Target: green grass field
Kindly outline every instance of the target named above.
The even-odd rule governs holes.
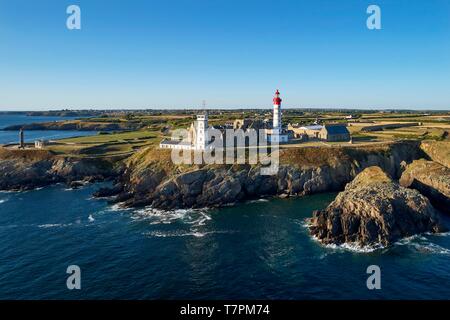
[[[158,131],[142,130],[137,131],[105,134],[99,134],[92,136],[72,138],[59,140],[57,144],[49,145],[47,149],[61,155],[66,155],[78,157],[97,157],[120,156],[126,156],[143,147],[157,145],[160,139],[160,134]]]

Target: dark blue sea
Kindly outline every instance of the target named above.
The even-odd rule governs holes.
[[[33,123],[49,122],[76,119],[72,117],[60,117],[38,116],[14,115],[0,115],[0,144],[18,143],[19,139],[19,133],[16,131],[5,131],[1,130],[7,126]],[[35,130],[26,130],[24,137],[26,142],[33,142],[40,139],[49,140],[53,140],[71,137],[93,135],[97,133],[93,131],[65,131],[49,130],[45,131]]]
[[[149,208],[138,210],[122,210],[116,206],[109,206],[106,200],[91,199],[91,193],[101,185],[89,185],[73,191],[62,184],[38,190],[21,193],[0,193],[0,299],[272,299],[450,299],[450,235],[423,235],[404,240],[390,248],[369,252],[358,252],[351,248],[323,247],[309,236],[304,219],[310,217],[312,210],[325,207],[336,194],[322,194],[293,199],[262,200],[214,210],[183,210],[163,212]],[[68,290],[66,286],[66,270],[69,265],[78,265],[81,269],[81,290]],[[381,269],[381,290],[368,290],[366,269],[370,265],[378,265]]]

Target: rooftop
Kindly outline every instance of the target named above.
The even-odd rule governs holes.
[[[321,125],[310,125],[306,126],[303,126],[299,127],[302,129],[313,130],[320,130],[324,127]]]
[[[349,134],[349,132],[345,125],[325,125],[325,128],[329,134]]]

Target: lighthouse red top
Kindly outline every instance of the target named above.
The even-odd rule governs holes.
[[[278,89],[277,91],[276,89],[275,96],[273,99],[273,104],[276,105],[280,105],[282,101],[283,100],[279,97],[280,93]]]

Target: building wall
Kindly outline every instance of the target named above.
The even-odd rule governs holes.
[[[304,129],[304,134],[305,134],[310,138],[320,138],[320,132],[321,132],[320,130],[316,130],[306,129],[305,131]]]
[[[329,142],[345,141],[349,141],[350,139],[350,134],[329,134],[327,130],[326,129],[322,129],[320,132],[319,137],[321,140],[331,141]]]
[[[191,150],[194,148],[191,146],[186,145],[168,144],[160,143],[159,147],[163,149],[172,149],[187,150]]]
[[[273,135],[269,134],[268,136],[267,134],[267,141],[271,142],[286,143],[288,142],[288,135],[284,134],[277,135]]]
[[[208,130],[208,118],[207,114],[203,115],[199,115],[197,116],[196,125],[197,130],[196,134],[195,145],[195,149],[200,150],[205,150],[206,147],[208,143],[207,128]]]

